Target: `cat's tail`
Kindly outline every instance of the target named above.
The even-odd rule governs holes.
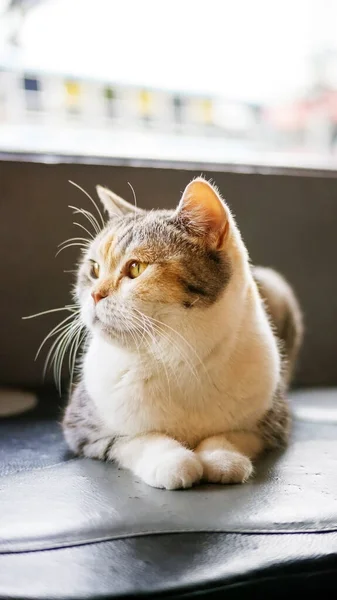
[[[264,301],[266,309],[272,321],[277,335],[282,342],[286,359],[285,370],[284,374],[286,385],[290,382],[294,369],[297,357],[301,344],[303,336],[303,321],[301,308],[292,288],[280,274],[272,269],[261,267],[255,267],[253,270],[253,276],[258,287],[260,294]]]

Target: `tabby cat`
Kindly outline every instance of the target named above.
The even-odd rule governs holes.
[[[133,473],[151,486],[168,489],[188,488],[202,480],[217,483],[244,483],[253,473],[252,461],[265,450],[286,445],[290,423],[286,393],[302,337],[302,324],[300,308],[291,288],[281,276],[271,269],[251,268],[247,251],[233,216],[215,187],[202,178],[196,178],[187,186],[176,209],[145,211],[131,205],[107,189],[97,186],[98,195],[109,217],[103,229],[92,241],[83,254],[78,271],[75,295],[80,307],[80,318],[88,333],[79,380],[72,390],[63,421],[64,434],[70,448],[78,455],[115,462]]]

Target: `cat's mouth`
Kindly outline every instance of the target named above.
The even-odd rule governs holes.
[[[90,312],[90,328],[106,338],[130,343],[135,342],[138,346],[143,340],[148,339],[150,329],[147,324],[145,315],[141,314],[139,310],[129,307],[128,309],[122,308],[116,305],[107,304],[102,299]]]
[[[107,318],[106,315],[98,315],[96,311],[93,317],[92,325],[94,329],[104,336],[105,338],[112,339],[124,340],[129,337],[127,328],[123,328],[122,324],[118,318],[118,317],[111,319],[111,317]]]

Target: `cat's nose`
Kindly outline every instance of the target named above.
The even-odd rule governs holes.
[[[106,297],[106,294],[99,292],[92,292],[92,294],[91,294],[94,301],[95,305],[102,299]]]

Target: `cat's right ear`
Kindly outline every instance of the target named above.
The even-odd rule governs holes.
[[[228,209],[218,193],[217,189],[202,177],[198,177],[190,182],[185,189],[177,209],[176,214],[180,220],[190,232],[200,238],[207,239],[210,244],[218,249],[223,247],[228,236],[229,230],[229,214]]]
[[[107,188],[97,185],[96,189],[98,196],[104,207],[110,216],[120,216],[125,215],[131,213],[142,213],[143,211],[137,207],[124,200],[116,194]]]

